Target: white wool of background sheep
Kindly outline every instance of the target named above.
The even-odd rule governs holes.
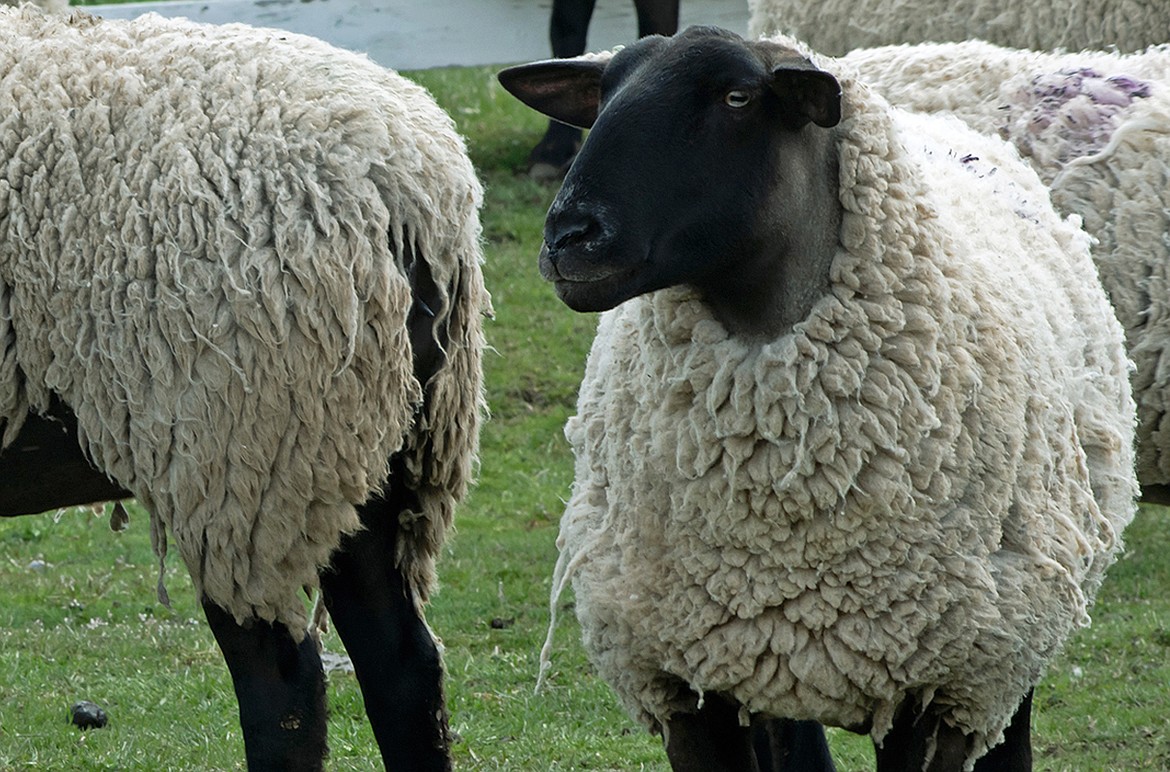
[[[1138,477],[1143,484],[1170,485],[1170,219],[1170,46],[1157,46],[1135,54],[1088,52],[1056,54],[1016,50],[977,42],[882,47],[851,52],[846,59],[861,70],[869,83],[894,103],[917,111],[955,115],[979,131],[1009,139],[1051,187],[1053,203],[1064,213],[1081,215],[1086,230],[1098,240],[1092,251],[1102,281],[1126,333],[1130,354],[1135,363],[1134,392],[1138,407]]]
[[[749,0],[749,35],[756,37],[778,33],[796,35],[820,52],[838,56],[859,47],[980,39],[1007,46],[1044,50],[1060,48],[1069,50],[1114,48],[1123,51],[1137,51],[1154,44],[1170,42],[1170,3],[1160,0],[937,0]]]
[[[730,336],[691,290],[676,288],[636,298],[603,315],[567,435],[577,456],[574,488],[562,521],[553,599],[571,579],[586,650],[634,716],[654,730],[671,714],[696,708],[688,690],[726,694],[750,711],[856,728],[873,716],[872,736],[880,742],[904,696],[945,708],[945,719],[974,736],[968,766],[993,743],[1072,630],[1088,622],[1088,607],[1134,513],[1133,412],[1122,333],[1093,271],[1086,234],[1054,213],[1041,182],[1008,145],[970,131],[956,120],[916,116],[891,108],[838,64],[821,62],[842,81],[844,119],[838,130],[843,218],[829,292],[791,332],[768,342]]]
[[[26,4],[32,5],[40,8],[46,11],[57,13],[66,12],[69,8],[69,0],[0,0],[0,6],[12,6],[14,7]]]
[[[480,277],[479,184],[452,123],[423,89],[359,56],[292,33],[233,25],[213,27],[148,15],[127,23],[22,10],[0,11],[0,321],[0,422],[10,443],[29,409],[44,410],[54,392],[76,412],[83,445],[96,465],[134,495],[173,535],[198,590],[241,620],[253,616],[286,623],[296,636],[306,628],[300,587],[311,586],[343,534],[359,526],[354,507],[382,485],[392,453],[408,453],[423,511],[403,528],[398,557],[420,603],[433,582],[433,559],[470,476],[483,401],[480,379],[481,317],[491,306]],[[425,262],[444,295],[435,324],[449,326],[448,362],[435,378],[430,415],[421,415],[422,387],[414,377],[405,319],[413,301],[405,261],[409,249]]]

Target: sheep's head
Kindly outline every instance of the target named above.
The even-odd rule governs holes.
[[[750,42],[717,28],[690,28],[672,38],[647,37],[611,56],[537,62],[506,69],[499,76],[504,87],[530,106],[558,120],[591,130],[547,216],[539,269],[565,303],[579,311],[607,310],[632,297],[674,285],[693,285],[732,332],[771,335],[800,320],[828,286],[828,264],[836,250],[839,214],[835,152],[831,128],[840,120],[840,88],[836,80],[791,49],[769,42]]]

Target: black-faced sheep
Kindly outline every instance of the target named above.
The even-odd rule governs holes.
[[[481,318],[491,306],[481,280],[478,212],[482,192],[453,124],[423,89],[361,57],[306,37],[237,25],[215,27],[148,15],[127,23],[22,10],[0,10],[0,449],[0,517],[134,495],[148,511],[163,552],[167,533],[176,542],[234,679],[250,769],[320,769],[326,746],[325,681],[300,590],[316,585],[353,662],[383,759],[395,768],[444,769],[450,766],[440,653],[421,611],[434,579],[434,560],[471,473],[481,414]]]
[[[633,715],[663,738],[675,769],[750,769],[751,753],[737,727],[765,716],[811,719],[872,735],[880,770],[1028,769],[1031,691],[1068,635],[1081,624],[1134,510],[1133,413],[1123,335],[1092,267],[1087,234],[1055,213],[1042,183],[1009,145],[945,120],[893,109],[841,62],[815,59],[795,41],[747,42],[721,30],[694,27],[671,39],[647,38],[611,56],[519,66],[500,73],[503,85],[542,113],[592,129],[548,214],[540,270],[573,309],[604,311],[567,435],[576,453],[576,481],[562,521],[554,594],[571,579],[586,650]]]

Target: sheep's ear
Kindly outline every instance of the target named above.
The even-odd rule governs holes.
[[[558,121],[584,129],[591,128],[597,117],[599,108],[601,76],[609,60],[591,57],[540,61],[507,68],[498,73],[498,80],[504,88],[528,106]]]
[[[805,59],[782,62],[773,69],[771,87],[788,109],[785,114],[791,116],[794,128],[798,128],[810,121],[821,127],[829,128],[838,124],[841,117],[841,88],[834,76],[817,68]]]

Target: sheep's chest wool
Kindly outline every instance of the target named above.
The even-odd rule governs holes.
[[[311,586],[342,535],[358,526],[354,508],[384,483],[392,453],[412,455],[429,518],[406,524],[399,556],[420,599],[433,581],[432,562],[470,471],[482,399],[479,377],[480,317],[490,306],[479,272],[478,183],[450,121],[422,89],[367,60],[306,37],[236,25],[212,27],[148,15],[124,25],[84,16],[50,17],[27,11],[4,13],[0,26],[0,421],[10,442],[29,409],[44,410],[54,392],[73,408],[93,463],[137,496],[173,535],[200,591],[240,619],[255,616],[305,630],[300,587]],[[434,381],[431,413],[422,415],[422,386],[415,379],[405,321],[411,306],[410,257],[426,262],[444,301],[434,312],[450,333],[450,360]],[[443,427],[424,448],[416,436],[430,425]]]
[[[855,81],[841,78],[847,111],[840,132],[842,228],[830,291],[791,332],[769,342],[731,337],[690,290],[677,288],[637,298],[602,316],[574,416],[565,431],[577,455],[576,482],[561,525],[559,579],[572,578],[586,649],[634,715],[653,728],[674,711],[695,708],[686,691],[727,693],[751,711],[864,728],[880,741],[903,697],[957,707],[953,715],[976,737],[974,755],[996,742],[1019,700],[1073,628],[1087,621],[1087,608],[1133,512],[1132,413],[1121,334],[1094,274],[1084,233],[1054,215],[1039,181],[1008,147],[958,124],[899,113]]]

